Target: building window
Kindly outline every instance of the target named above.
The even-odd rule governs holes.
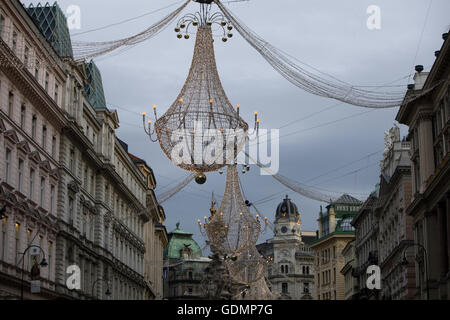
[[[8,97],[8,115],[11,119],[13,115],[14,99],[14,95],[12,91],[10,91]]]
[[[12,42],[12,48],[13,52],[16,52],[17,45],[17,41],[18,35],[16,31],[13,31]]]
[[[20,223],[15,222],[15,265],[17,265],[19,260],[20,250]]]
[[[94,175],[91,175],[90,182],[91,186],[90,184],[90,191],[93,196],[94,194]]]
[[[51,154],[52,152],[52,157],[55,158],[56,154],[56,136],[53,136],[52,139],[52,147]]]
[[[31,229],[27,229],[26,233],[27,237],[27,246],[31,244],[31,243],[32,230]]]
[[[58,98],[59,86],[56,84],[55,83],[54,99],[57,104],[58,104]]]
[[[73,91],[74,96],[73,99],[73,103],[72,114],[75,119],[77,117],[78,107],[78,91],[76,87],[74,87],[74,93]]]
[[[30,172],[29,189],[29,197],[32,201],[33,199],[33,195],[34,191],[33,188],[34,186],[35,172],[33,168],[30,168]]]
[[[32,138],[35,139],[36,135],[36,131],[37,117],[38,116],[34,115],[32,117]]]
[[[0,15],[0,38],[3,38],[3,31],[4,29],[5,19],[3,15]]]
[[[282,293],[287,294],[288,292],[288,283],[282,283]]]
[[[54,242],[50,241],[48,243],[48,264],[47,269],[48,273],[48,277],[49,281],[51,279],[52,267],[53,267],[52,264],[53,243]]]
[[[72,172],[74,172],[75,168],[75,152],[73,148],[70,149],[70,150],[69,167]]]
[[[39,73],[40,63],[37,59],[36,61],[34,73],[34,76],[37,81],[39,81]]]
[[[68,203],[69,207],[68,209],[69,219],[69,224],[73,225],[74,211],[74,199],[71,197],[69,197],[69,205]]]
[[[40,206],[43,207],[44,198],[45,192],[45,178],[42,177],[41,179],[40,188]]]
[[[88,172],[87,165],[86,163],[86,167],[84,171],[83,180],[83,185],[87,190],[88,178]]]
[[[108,206],[109,205],[110,199],[109,185],[107,183],[105,186],[105,202]]]
[[[22,187],[23,173],[24,161],[21,159],[19,159],[18,164],[18,191],[21,192],[22,192]]]
[[[46,149],[47,132],[47,127],[44,125],[43,124],[42,131],[42,143],[41,143],[43,148]]]
[[[306,294],[310,293],[309,292],[309,283],[304,283],[303,292]]]
[[[1,250],[2,248],[1,255],[1,260],[4,261],[5,261],[5,254],[7,246],[7,226],[8,218],[5,216],[3,216],[2,221],[2,235]]]
[[[25,47],[24,52],[24,64],[26,68],[28,68],[29,58],[29,49],[26,45]]]
[[[54,210],[54,203],[55,199],[54,201],[55,193],[55,186],[51,185],[50,192],[50,213],[55,213],[53,212]]]
[[[48,91],[49,85],[49,74],[50,73],[46,72],[45,77],[45,85],[44,83],[45,91],[49,92]]]
[[[106,250],[109,250],[109,228],[106,224],[105,226],[104,233],[104,246]]]
[[[87,218],[85,213],[82,218],[82,235],[86,237],[87,233]]]
[[[11,150],[7,148],[6,147],[5,162],[5,180],[8,184],[9,182],[9,177],[11,165]]]
[[[94,235],[95,227],[95,221],[93,217],[91,216],[89,216],[90,220],[89,227],[89,235],[88,239],[91,239],[89,240],[94,241],[95,239],[95,233]]]
[[[23,130],[25,123],[26,109],[25,104],[22,104],[21,109],[20,126]]]

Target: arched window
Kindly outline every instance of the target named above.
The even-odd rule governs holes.
[[[284,265],[281,265],[281,273],[284,273]]]
[[[285,273],[288,274],[289,273],[288,269],[288,265],[286,265],[285,268]]]

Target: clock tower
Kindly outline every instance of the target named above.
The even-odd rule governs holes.
[[[315,237],[315,233],[301,230],[301,217],[296,205],[287,195],[277,207],[273,226],[274,238],[267,240],[265,244],[261,244],[259,247],[263,255],[270,258],[267,274],[271,289],[277,299],[312,299],[314,284],[314,258],[312,250],[309,248],[309,244]]]
[[[277,207],[276,212],[274,224],[274,240],[296,240],[301,242],[301,233],[300,229],[301,223],[300,214],[296,205],[289,198],[287,194],[286,197]]]

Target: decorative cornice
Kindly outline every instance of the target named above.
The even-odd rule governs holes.
[[[58,131],[65,126],[65,119],[61,110],[56,103],[42,87],[26,68],[18,68],[13,66],[23,65],[22,63],[15,55],[6,43],[0,37],[0,60],[4,61],[2,67],[2,71],[9,76],[11,80],[14,80],[16,86],[20,88],[25,94],[28,100],[34,102],[39,108],[40,112],[46,114],[48,119],[52,119],[54,124],[58,129]]]
[[[77,182],[74,180],[70,182],[67,186],[69,190],[76,194],[80,191],[80,188],[78,182]]]
[[[19,143],[19,140],[17,135],[15,131],[16,130],[11,129],[6,131],[5,130],[4,135],[5,139],[8,139],[11,143],[15,144]]]

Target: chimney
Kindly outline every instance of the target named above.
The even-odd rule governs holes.
[[[334,210],[334,206],[330,206],[329,213],[329,232],[331,233],[335,231],[336,225],[336,221],[335,219],[336,215]]]
[[[430,72],[423,72],[424,68],[422,65],[418,65],[415,67],[416,73],[414,76],[414,80],[415,82],[414,89],[417,90],[421,90],[423,87],[429,73]]]

